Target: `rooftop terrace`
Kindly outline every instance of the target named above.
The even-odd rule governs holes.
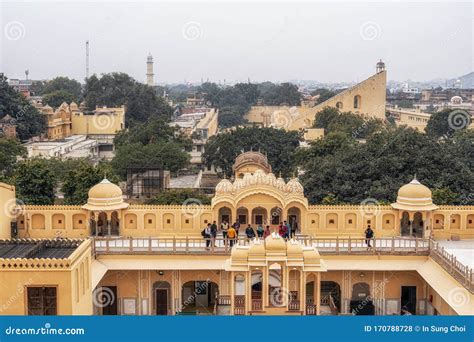
[[[81,244],[80,240],[57,239],[45,240],[16,239],[12,240],[0,240],[0,259],[12,259],[16,258],[21,259],[47,258],[64,259],[68,258],[77,248]]]

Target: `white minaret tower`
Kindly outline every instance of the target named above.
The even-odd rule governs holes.
[[[153,63],[153,58],[151,54],[149,54],[147,58],[147,67],[146,80],[146,84],[150,86],[154,86],[154,82]]]

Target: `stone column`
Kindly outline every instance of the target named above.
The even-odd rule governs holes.
[[[316,315],[320,315],[320,310],[321,292],[321,276],[320,272],[316,272],[315,282],[315,286],[314,286],[316,293],[315,301],[316,307]]]
[[[306,302],[305,297],[305,284],[306,286],[305,277],[305,273],[302,268],[300,268],[299,273],[299,292],[298,294],[299,296],[300,310],[304,312],[302,313],[305,314],[305,306]]]
[[[268,267],[263,267],[262,270],[262,304],[264,309],[269,306],[269,292],[268,294],[269,286],[269,276],[268,271],[269,273]]]
[[[235,305],[234,301],[235,295],[235,274],[232,270],[230,273],[231,280],[230,287],[231,305],[230,310],[230,315],[234,315],[234,311]]]

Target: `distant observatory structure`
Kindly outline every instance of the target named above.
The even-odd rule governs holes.
[[[147,63],[146,84],[150,86],[154,86],[154,77],[153,66],[154,62],[153,61],[153,57],[150,52],[147,58]]]

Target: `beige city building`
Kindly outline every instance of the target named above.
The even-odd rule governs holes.
[[[125,121],[125,106],[114,108],[98,107],[93,112],[86,112],[83,106],[79,107],[74,101],[70,104],[64,103],[55,110],[51,107],[47,105],[43,107],[37,108],[46,116],[47,128],[47,140],[60,140],[75,135],[98,136],[113,136],[119,131],[124,129]]]
[[[371,199],[359,205],[321,205],[308,203],[303,187],[297,178],[286,180],[273,174],[271,167],[263,153],[245,152],[235,159],[233,180],[223,179],[217,186],[211,205],[200,205],[194,201],[180,205],[143,205],[127,203],[119,187],[105,179],[90,189],[87,203],[81,206],[51,205],[24,205],[16,200],[14,187],[4,184],[0,186],[0,245],[0,314],[44,314],[157,315],[194,314],[229,315],[383,315],[400,314],[403,308],[415,314],[473,315],[474,291],[472,261],[466,248],[474,237],[474,206],[438,206],[432,203],[431,190],[415,179],[399,189],[396,202],[389,205],[379,205]],[[208,224],[238,221],[240,226],[238,239],[227,239],[220,230],[215,239],[204,239],[200,233]],[[250,224],[254,229],[260,225],[270,228],[261,238],[246,239],[244,229]],[[287,238],[279,235],[279,226],[285,220],[296,233]],[[373,228],[374,236],[368,247],[364,232],[369,225]]]
[[[387,77],[384,62],[377,62],[376,73],[365,80],[345,90],[325,101],[315,106],[304,105],[291,107],[285,106],[253,106],[247,114],[245,118],[252,123],[258,123],[266,127],[270,126],[292,130],[308,129],[313,126],[316,114],[325,107],[334,107],[344,111],[349,111],[385,120],[386,90],[386,79]]]

